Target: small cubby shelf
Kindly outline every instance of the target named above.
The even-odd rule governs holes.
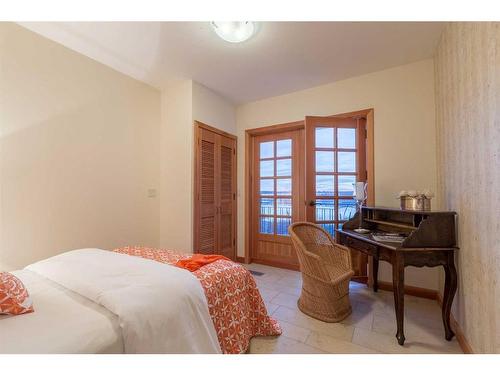
[[[455,221],[456,213],[447,211],[414,211],[383,207],[368,207],[362,207],[360,224],[359,212],[350,220],[343,224],[342,229],[347,231],[356,229],[360,226],[373,232],[404,232],[407,238],[397,247],[402,248],[417,248],[427,247],[431,248],[448,247],[452,247],[456,246],[456,242]]]
[[[365,218],[364,221],[377,224],[386,225],[393,227],[405,229],[414,230],[418,228],[415,226],[404,223],[401,223],[393,221],[381,220],[369,219]]]

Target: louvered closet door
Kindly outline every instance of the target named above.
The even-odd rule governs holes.
[[[218,246],[220,254],[233,259],[235,255],[235,203],[235,153],[235,141],[229,137],[220,136],[219,157],[218,159],[220,176],[218,180],[219,187],[218,191],[219,195],[219,214]]]
[[[236,227],[236,142],[235,138],[225,136],[198,126],[198,145],[195,176],[196,176],[196,185],[194,243],[194,252],[206,254],[220,254],[232,259],[236,257],[235,239]]]
[[[206,254],[216,254],[217,245],[217,212],[216,175],[217,135],[204,129],[200,129],[198,170],[199,170],[198,213],[198,233],[195,239],[195,247],[194,252]]]

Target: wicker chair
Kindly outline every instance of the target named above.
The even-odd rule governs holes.
[[[350,252],[347,248],[334,243],[330,235],[320,226],[305,222],[298,222],[291,225],[288,230],[291,236],[292,242],[298,256],[303,282],[301,295],[298,301],[298,308],[305,314],[325,322],[337,322],[346,318],[352,310],[349,298],[349,282],[353,273]]]

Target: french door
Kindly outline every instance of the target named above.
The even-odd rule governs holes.
[[[354,198],[354,182],[367,180],[365,147],[366,137],[365,119],[308,116],[305,120],[306,136],[306,172],[307,220],[319,224],[333,236],[335,235],[335,229],[351,218],[356,211],[356,202]]]
[[[366,155],[366,142],[367,138],[365,118],[319,117],[310,116],[305,118],[306,138],[306,171],[307,221],[317,223],[335,237],[335,230],[356,213],[356,202],[354,198],[354,182],[367,181]],[[363,282],[368,282],[367,268],[368,260],[367,256],[358,252],[351,252],[352,262],[355,274],[352,279]]]
[[[253,260],[285,267],[298,268],[298,260],[292,246],[287,227],[293,222],[303,220],[304,214],[303,195],[304,191],[303,176],[303,130],[294,130],[279,133],[256,136],[253,143],[253,210],[252,215],[253,243],[251,256]]]
[[[309,116],[302,122],[281,125],[246,131],[250,136],[250,165],[247,175],[250,181],[250,224],[247,228],[249,234],[249,260],[282,267],[297,268],[298,261],[288,235],[288,226],[293,222],[305,220],[319,224],[334,237],[336,229],[355,214],[354,182],[367,181],[366,124],[366,116],[348,114],[336,116],[324,117]],[[365,255],[352,254],[356,275],[365,281],[367,259]]]

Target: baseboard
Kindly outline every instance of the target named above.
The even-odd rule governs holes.
[[[462,350],[465,354],[474,354],[474,353],[471,346],[468,342],[460,326],[456,320],[453,315],[453,313],[450,313],[450,324],[452,329],[455,333],[456,338]],[[437,293],[437,295],[436,300],[440,307],[442,307],[443,299],[440,293]]]
[[[435,290],[407,285],[405,285],[404,290],[406,295],[410,295],[418,297],[427,299],[436,300],[439,293]],[[379,289],[389,291],[393,291],[393,284],[389,282],[382,281],[378,281],[378,285]]]

